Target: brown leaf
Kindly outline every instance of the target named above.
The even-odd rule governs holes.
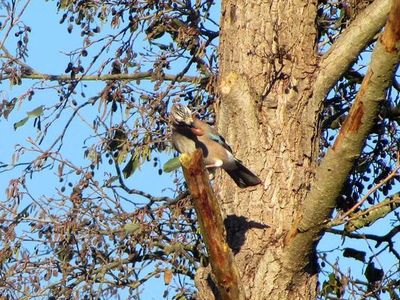
[[[169,285],[172,279],[172,273],[171,269],[165,269],[164,272],[164,281],[165,285]]]
[[[63,173],[63,171],[64,163],[60,163],[58,166],[58,176],[61,177]]]

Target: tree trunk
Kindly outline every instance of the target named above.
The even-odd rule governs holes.
[[[217,106],[218,129],[231,145],[237,157],[262,178],[263,186],[241,190],[224,174],[216,189],[222,204],[228,235],[228,241],[235,254],[235,261],[239,270],[246,299],[314,299],[316,294],[316,260],[313,245],[307,245],[305,249],[296,249],[311,259],[292,262],[293,251],[285,242],[285,237],[298,216],[297,210],[307,194],[314,174],[319,148],[318,123],[321,102],[316,103],[311,101],[318,59],[315,48],[316,34],[315,24],[317,1],[298,1],[224,0],[222,4],[220,51],[220,100]]]

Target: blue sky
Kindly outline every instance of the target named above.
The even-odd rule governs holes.
[[[82,40],[80,36],[80,31],[75,29],[72,34],[67,34],[66,24],[58,24],[63,13],[57,13],[55,1],[31,1],[23,17],[24,22],[33,29],[29,37],[29,55],[26,63],[43,73],[56,74],[63,74],[66,67],[67,59],[65,53],[76,49],[82,46]],[[38,132],[32,127],[33,120],[29,120],[25,125],[14,130],[13,124],[21,119],[30,111],[43,104],[58,103],[58,96],[54,91],[46,90],[42,92],[37,92],[30,102],[26,101],[12,112],[8,120],[0,119],[0,162],[10,163],[16,144],[29,145],[25,140],[29,137],[36,138]],[[129,186],[143,190],[157,196],[167,195],[172,196],[165,187],[172,186],[173,175],[166,174],[159,176],[151,161],[143,165],[139,171],[131,176],[126,182]],[[62,151],[64,158],[78,163],[82,162],[86,164],[83,156],[82,143],[83,138],[93,133],[90,128],[85,126],[79,119],[75,119],[66,134]],[[61,188],[62,184],[58,182],[58,178],[53,175],[56,170],[50,170],[33,177],[29,183],[31,193],[34,197],[47,196],[55,193],[54,187]],[[140,287],[141,299],[160,299],[165,289],[163,278],[152,280]],[[32,85],[33,81],[24,79],[22,86],[11,86],[5,81],[0,84],[0,95],[5,98],[10,99],[19,95]],[[22,169],[16,169],[10,172],[0,173],[0,200],[5,197],[5,191],[11,178],[16,178],[22,174]],[[67,120],[61,118],[59,123],[51,129],[49,136],[42,144],[43,148],[51,144]],[[85,91],[88,97],[97,95],[104,86],[104,82],[95,83],[91,82]],[[12,34],[5,45],[10,49],[14,49],[17,41]],[[97,113],[97,109],[90,108],[86,111],[87,117]],[[144,200],[138,196],[132,196],[132,201],[139,202]],[[171,156],[173,152],[161,156],[164,162]],[[23,201],[20,205],[20,210],[26,207],[28,202]],[[121,291],[119,295],[124,299],[127,291]],[[25,155],[21,161],[26,161],[32,155]],[[0,39],[3,38],[0,32]],[[0,10],[0,15],[4,14]]]
[[[79,31],[75,29],[71,35],[67,33],[65,24],[58,24],[63,13],[56,13],[55,1],[31,1],[24,15],[25,23],[33,28],[29,40],[29,56],[26,62],[42,73],[55,74],[63,74],[66,67],[67,59],[65,53],[76,49],[82,46],[82,39],[80,38]],[[31,102],[26,101],[12,113],[8,121],[0,120],[0,132],[8,137],[2,141],[8,143],[0,147],[0,153],[1,161],[8,162],[5,158],[10,158],[14,150],[14,145],[18,143],[22,143],[28,136],[35,137],[34,131],[31,126],[34,120],[29,120],[25,126],[20,127],[15,131],[13,127],[14,123],[25,117],[25,113],[30,111],[43,104],[58,103],[58,95],[52,91],[47,90],[43,93],[37,92],[35,96]],[[63,153],[70,155],[76,160],[79,156],[83,159],[82,151],[77,152],[77,146],[81,147],[83,145],[76,145],[76,141],[81,141],[77,137],[77,133],[84,137],[91,133],[89,128],[85,128],[79,120],[75,120],[67,132],[63,148]],[[135,186],[143,187],[144,190],[156,193],[162,193],[162,187],[171,183],[170,176],[166,174],[157,178],[158,185],[150,184],[148,177],[154,177],[154,168],[143,167],[140,176],[132,176],[135,181]],[[28,88],[33,82],[25,79],[22,86],[10,86],[7,82],[3,82],[1,87],[3,96],[10,99],[18,96]],[[96,83],[91,81],[85,91],[88,97],[97,95],[104,86],[103,82]],[[53,129],[54,133],[46,140],[50,144],[66,120],[61,120],[60,125]],[[12,50],[15,46],[16,39],[9,39],[8,47]],[[86,111],[90,114],[97,113],[97,109],[90,108]],[[41,19],[36,16],[43,15],[47,17]]]

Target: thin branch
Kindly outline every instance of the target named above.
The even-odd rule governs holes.
[[[147,71],[145,72],[140,72],[129,74],[128,73],[118,74],[89,75],[79,77],[79,81],[96,81],[119,80],[127,80],[131,81],[136,80],[156,80],[159,78],[154,78],[152,71]],[[39,80],[56,81],[67,82],[76,81],[76,78],[71,78],[69,74],[58,75],[39,73],[33,73],[28,72],[21,74],[20,78],[25,79]],[[208,80],[207,78],[203,78],[192,76],[183,76],[179,78],[176,78],[176,75],[172,75],[166,74],[161,79],[168,81],[186,82],[195,83],[201,83]],[[8,76],[0,76],[0,81],[5,80],[9,78]]]
[[[340,222],[340,220],[344,220],[349,216],[357,209],[367,200],[369,196],[373,194],[380,188],[398,175],[397,173],[400,168],[399,162],[392,172],[389,175],[376,185],[372,188],[363,196],[361,200],[356,203],[353,207],[340,216],[338,221]]]
[[[5,34],[4,35],[3,39],[0,44],[1,48],[3,47],[12,29],[18,22],[21,18],[24,13],[30,2],[30,0],[27,0],[23,6],[21,10],[18,15],[19,16],[15,16],[16,12],[16,8],[15,3],[13,3],[13,7],[10,18],[10,25]]]
[[[9,59],[13,62],[19,65],[23,68],[25,72],[30,73],[35,73],[34,69],[30,66],[25,63],[19,59],[13,56],[4,46],[5,45],[0,45],[0,48],[4,53],[3,57],[5,57]],[[8,76],[1,76],[0,74],[0,81],[4,80],[3,79],[3,78],[8,79]]]
[[[154,81],[158,79],[175,82],[181,82],[200,83],[202,84],[208,81],[208,77],[183,76],[183,72],[180,76],[166,74],[161,78],[154,78],[154,74],[152,70],[142,72],[117,74],[89,75],[83,75],[78,78],[73,78],[67,74],[58,75],[52,74],[41,73],[35,70],[31,67],[12,55],[3,45],[0,45],[0,49],[4,52],[4,56],[22,67],[22,74],[19,75],[21,79],[41,80],[52,81],[65,82],[86,81],[96,81],[119,80],[126,80],[130,81],[137,80],[149,80]],[[9,79],[10,77],[6,75],[0,75],[0,82]]]
[[[383,218],[388,214],[394,211],[398,207],[400,206],[400,192],[394,195],[383,200],[377,204],[366,209],[360,211],[353,215],[349,220],[345,220],[341,218],[333,220],[325,226],[329,228],[344,224],[347,222],[346,227],[346,231],[351,232],[356,230],[360,228],[366,227],[372,225],[376,221]]]
[[[360,234],[352,232],[348,232],[347,230],[341,230],[330,228],[325,231],[334,234],[336,234],[354,239],[361,239],[365,240],[366,239],[375,241],[376,243],[375,247],[379,247],[383,242],[387,243],[390,251],[395,255],[397,259],[400,259],[400,257],[399,253],[395,250],[394,245],[393,239],[400,231],[400,226],[395,226],[397,227],[392,228],[388,233],[382,236],[377,235],[373,234],[364,234],[362,233]]]
[[[138,195],[147,198],[151,202],[147,205],[150,205],[156,202],[165,202],[170,205],[174,204],[183,199],[187,197],[189,194],[187,191],[180,194],[175,198],[173,198],[165,196],[157,197],[143,191],[135,189],[130,188],[125,184],[121,170],[117,162],[115,160],[115,166],[118,178],[119,184],[121,185],[117,186],[109,186],[112,188],[120,188],[126,192],[126,193],[131,194]]]
[[[396,194],[398,195],[393,196],[382,201],[376,205],[367,209],[361,211],[356,214],[350,218],[350,221],[346,224],[345,229],[350,232],[357,230],[357,229],[372,225],[376,221],[385,217],[396,209],[400,206],[400,193]]]
[[[384,25],[390,9],[391,0],[375,0],[361,13],[356,18],[346,29],[335,42],[330,49],[324,56],[320,66],[320,71],[316,80],[314,88],[314,97],[315,101],[321,101],[333,86],[348,69],[360,53],[373,38],[381,29]]]

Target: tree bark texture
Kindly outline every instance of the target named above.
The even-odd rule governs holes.
[[[223,0],[222,9],[220,53],[220,85],[221,97],[217,109],[219,130],[233,146],[234,154],[263,179],[263,187],[244,190],[235,189],[233,184],[225,175],[218,189],[225,214],[230,244],[236,254],[235,258],[247,299],[315,299],[316,273],[316,258],[301,262],[303,268],[293,268],[285,260],[284,238],[297,216],[297,212],[309,189],[318,155],[318,114],[321,102],[311,101],[318,59],[315,48],[316,34],[315,23],[317,1],[266,1],[254,0],[248,1]]]

